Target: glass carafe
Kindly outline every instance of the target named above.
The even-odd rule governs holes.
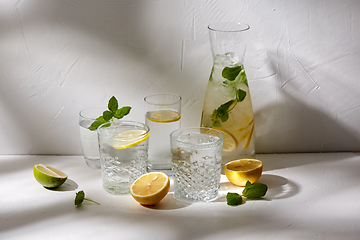
[[[211,47],[213,55],[213,65],[206,92],[201,120],[201,126],[213,128],[222,132],[224,136],[223,145],[223,164],[231,160],[243,158],[255,158],[254,125],[254,117],[251,99],[247,77],[245,72],[246,64],[248,33],[250,28],[248,25],[239,23],[218,23],[209,26],[209,31]]]

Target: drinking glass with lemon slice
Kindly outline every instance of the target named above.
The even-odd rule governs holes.
[[[98,135],[99,147],[103,185],[103,187],[108,193],[117,194],[129,193],[129,187],[136,179],[147,172],[148,145],[149,127],[142,123],[131,121],[115,121],[103,124],[97,129]]]
[[[151,133],[149,139],[149,152],[148,167],[149,171],[163,171],[170,175],[171,175],[172,164],[171,159],[171,152],[169,139],[170,137],[170,133],[181,128],[181,97],[175,94],[169,93],[165,93],[163,94],[156,94],[147,96],[144,98],[145,106],[145,122],[151,130]]]

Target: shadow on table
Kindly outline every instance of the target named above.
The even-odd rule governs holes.
[[[264,198],[255,200],[246,200],[249,201],[271,201],[277,199],[282,199],[289,198],[295,196],[299,192],[300,188],[297,184],[283,177],[271,174],[263,174],[258,182],[268,185],[268,190]],[[169,192],[167,196],[159,203],[153,206],[142,206],[149,209],[160,210],[171,210],[184,208],[192,204],[174,199],[173,192]],[[219,197],[213,202],[227,202],[226,198],[227,192],[236,192],[240,194],[244,188],[236,186],[229,182],[222,182],[220,184]]]
[[[56,188],[48,189],[50,188],[44,188],[51,191],[73,191],[77,189],[78,188],[78,184],[72,180],[71,179],[67,179],[62,185]]]
[[[300,191],[300,187],[294,182],[290,181],[287,179],[283,177],[275,175],[269,174],[263,174],[259,180],[258,182],[265,184],[268,186],[268,190],[264,198],[264,199],[269,200],[281,199],[288,198],[295,196]]]
[[[169,192],[165,198],[159,203],[155,205],[152,206],[148,206],[142,205],[143,207],[156,210],[171,210],[184,208],[192,204],[190,203],[185,202],[175,199],[173,192]]]
[[[297,184],[283,177],[275,175],[269,174],[263,174],[257,182],[265,184],[268,186],[268,190],[264,198],[253,201],[263,200],[268,201],[279,199],[289,198],[295,196],[299,192],[300,188]],[[226,202],[226,196],[227,192],[238,192],[240,195],[244,188],[236,186],[229,182],[224,182],[220,184],[220,188],[221,192],[219,198],[214,202]]]

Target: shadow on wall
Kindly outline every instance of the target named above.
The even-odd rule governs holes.
[[[332,109],[326,109],[322,110],[309,105],[310,98],[316,100],[312,91],[316,92],[318,96],[324,95],[317,92],[326,90],[320,88],[310,79],[305,79],[309,76],[297,76],[293,73],[293,69],[289,69],[289,66],[296,66],[288,63],[285,57],[277,53],[268,53],[270,60],[271,67],[276,74],[277,96],[276,102],[268,105],[255,113],[255,117],[257,125],[256,134],[257,153],[291,153],[314,152],[330,152],[353,151],[359,151],[360,141],[358,137],[341,125],[339,121],[325,112]]]
[[[187,85],[182,77],[169,67],[180,69],[181,59],[182,35],[186,35],[189,28],[182,30],[174,27],[176,18],[170,18],[172,13],[164,13],[160,16],[154,17],[157,13],[161,13],[160,7],[144,1],[117,1],[109,0],[100,2],[92,1],[58,1],[46,2],[38,0],[42,4],[37,4],[21,1],[14,6],[9,7],[7,11],[17,13],[0,16],[1,22],[8,23],[5,28],[0,28],[0,33],[7,43],[11,37],[16,44],[11,46],[15,49],[7,49],[5,45],[0,44],[0,51],[4,62],[14,63],[12,68],[5,68],[0,73],[1,113],[6,115],[6,120],[0,120],[1,125],[8,125],[8,129],[1,129],[0,134],[4,136],[11,135],[5,144],[0,147],[0,154],[80,154],[80,147],[77,132],[77,113],[84,104],[94,105],[95,104],[106,105],[109,97],[115,94],[126,100],[130,99],[130,105],[141,101],[147,93],[152,91],[175,92],[184,91]],[[174,62],[169,61],[169,51],[178,49],[179,58],[171,58]],[[167,18],[172,19],[161,27],[156,24]],[[187,82],[195,78],[189,75]],[[14,125],[21,136],[17,136]],[[144,74],[152,72],[144,79]],[[173,6],[172,10],[176,13],[177,9]],[[88,81],[92,79],[99,79],[99,81]]]

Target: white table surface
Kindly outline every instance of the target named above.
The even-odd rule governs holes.
[[[232,207],[226,204],[225,196],[228,191],[241,193],[242,189],[231,184],[222,175],[221,196],[215,202],[190,204],[177,201],[173,198],[172,189],[162,202],[153,207],[144,207],[137,203],[129,194],[120,196],[111,195],[102,189],[100,172],[87,167],[83,158],[79,156],[0,156],[0,239],[148,239],[167,240],[212,239],[216,240],[249,239],[360,239],[360,153],[320,153],[318,154],[282,154],[256,155],[264,164],[264,172],[259,181],[268,185],[269,189],[264,200],[249,200],[240,206]],[[69,178],[59,189],[53,190],[44,189],[33,177],[33,164],[41,163],[55,167],[68,174]],[[74,203],[75,193],[80,190],[84,190],[86,197],[98,201],[101,205],[85,202],[81,207],[75,207]]]

